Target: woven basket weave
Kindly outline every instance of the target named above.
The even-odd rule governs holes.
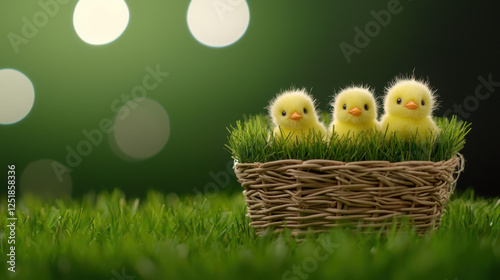
[[[235,163],[235,171],[239,181],[244,189],[244,194],[252,227],[261,235],[269,229],[279,232],[287,228],[291,229],[294,236],[301,235],[311,231],[318,233],[340,225],[353,224],[358,227],[376,229],[391,226],[399,220],[393,218],[408,218],[419,233],[439,227],[444,208],[455,187],[459,174],[463,169],[464,161],[462,156],[459,154],[450,160],[437,162],[421,161],[410,161],[393,163],[384,161],[364,161],[347,163],[329,160],[284,160],[262,163]]]

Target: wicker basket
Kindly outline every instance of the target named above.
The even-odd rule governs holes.
[[[378,229],[382,227],[389,227],[401,220],[396,218],[407,218],[419,233],[439,228],[444,208],[455,187],[458,177],[464,166],[464,158],[459,154],[450,160],[437,162],[421,161],[410,161],[393,163],[384,161],[364,161],[347,163],[329,160],[284,160],[262,163],[235,163],[235,171],[239,181],[244,189],[244,194],[252,227],[261,235],[269,229],[279,232],[288,227],[296,237],[311,231],[318,233],[340,225],[353,224],[360,228]]]

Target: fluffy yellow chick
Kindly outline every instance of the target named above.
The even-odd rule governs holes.
[[[355,135],[363,131],[374,131],[378,129],[379,125],[377,121],[377,104],[373,95],[368,88],[356,87],[349,87],[338,93],[333,104],[333,120],[329,128],[330,134],[334,131],[341,136],[348,134],[351,136]]]
[[[283,92],[270,102],[269,113],[272,118],[274,125],[273,134],[276,136],[282,136],[287,137],[291,132],[293,141],[300,139],[309,134],[313,130],[317,130],[321,132],[323,136],[326,134],[326,129],[324,124],[320,122],[317,113],[316,113],[314,101],[310,95],[306,93],[305,89],[299,90],[291,90]]]
[[[431,116],[435,104],[434,95],[427,84],[413,79],[396,80],[391,87],[387,89],[387,93],[384,102],[385,115],[381,119],[382,130],[385,131],[387,129],[389,136],[395,131],[399,132],[401,136],[408,139],[412,135],[418,130],[418,134],[421,140],[433,133],[437,133],[438,129]]]

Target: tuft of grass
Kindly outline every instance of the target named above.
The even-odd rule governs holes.
[[[472,191],[453,197],[445,212],[440,230],[420,237],[413,231],[392,230],[387,234],[356,234],[348,229],[336,228],[326,234],[306,236],[304,243],[296,242],[287,231],[280,235],[269,235],[259,238],[250,227],[243,196],[220,194],[210,199],[200,196],[179,197],[152,191],[144,199],[126,198],[124,194],[117,190],[111,193],[89,194],[80,199],[45,202],[35,198],[18,200],[16,240],[16,274],[7,271],[6,255],[9,251],[6,204],[0,208],[0,279],[51,279],[116,279],[136,280],[171,279],[402,279],[495,279],[500,273],[500,198],[477,198]]]
[[[396,162],[416,160],[421,161],[440,161],[450,159],[463,149],[465,142],[465,137],[470,130],[470,123],[458,121],[455,115],[452,119],[442,118],[435,118],[436,122],[440,130],[439,134],[428,137],[421,141],[416,133],[407,140],[400,137],[398,133],[376,132],[372,135],[363,133],[353,136],[341,137],[333,132],[327,142],[323,140],[319,132],[313,132],[306,136],[303,141],[290,141],[290,136],[280,137],[274,137],[271,132],[271,123],[269,117],[262,115],[256,115],[237,121],[235,125],[228,128],[229,133],[228,142],[225,147],[236,161],[241,163],[258,162],[266,162],[285,159],[297,159],[301,160],[318,159],[326,159],[346,162],[376,160]]]

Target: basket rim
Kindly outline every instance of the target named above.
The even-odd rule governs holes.
[[[294,159],[284,159],[272,161],[262,162],[249,162],[241,163],[234,159],[234,166],[254,166],[282,164],[287,164],[287,163],[295,165],[298,164],[324,164],[347,165],[355,165],[378,164],[386,164],[399,166],[410,165],[417,165],[442,164],[448,162],[459,160],[460,161],[459,168],[460,172],[463,171],[465,163],[465,158],[460,152],[455,155],[448,160],[434,161],[419,161],[415,160],[411,161],[401,161],[395,162],[378,160],[356,161],[347,162],[328,159],[310,159],[306,160]]]

